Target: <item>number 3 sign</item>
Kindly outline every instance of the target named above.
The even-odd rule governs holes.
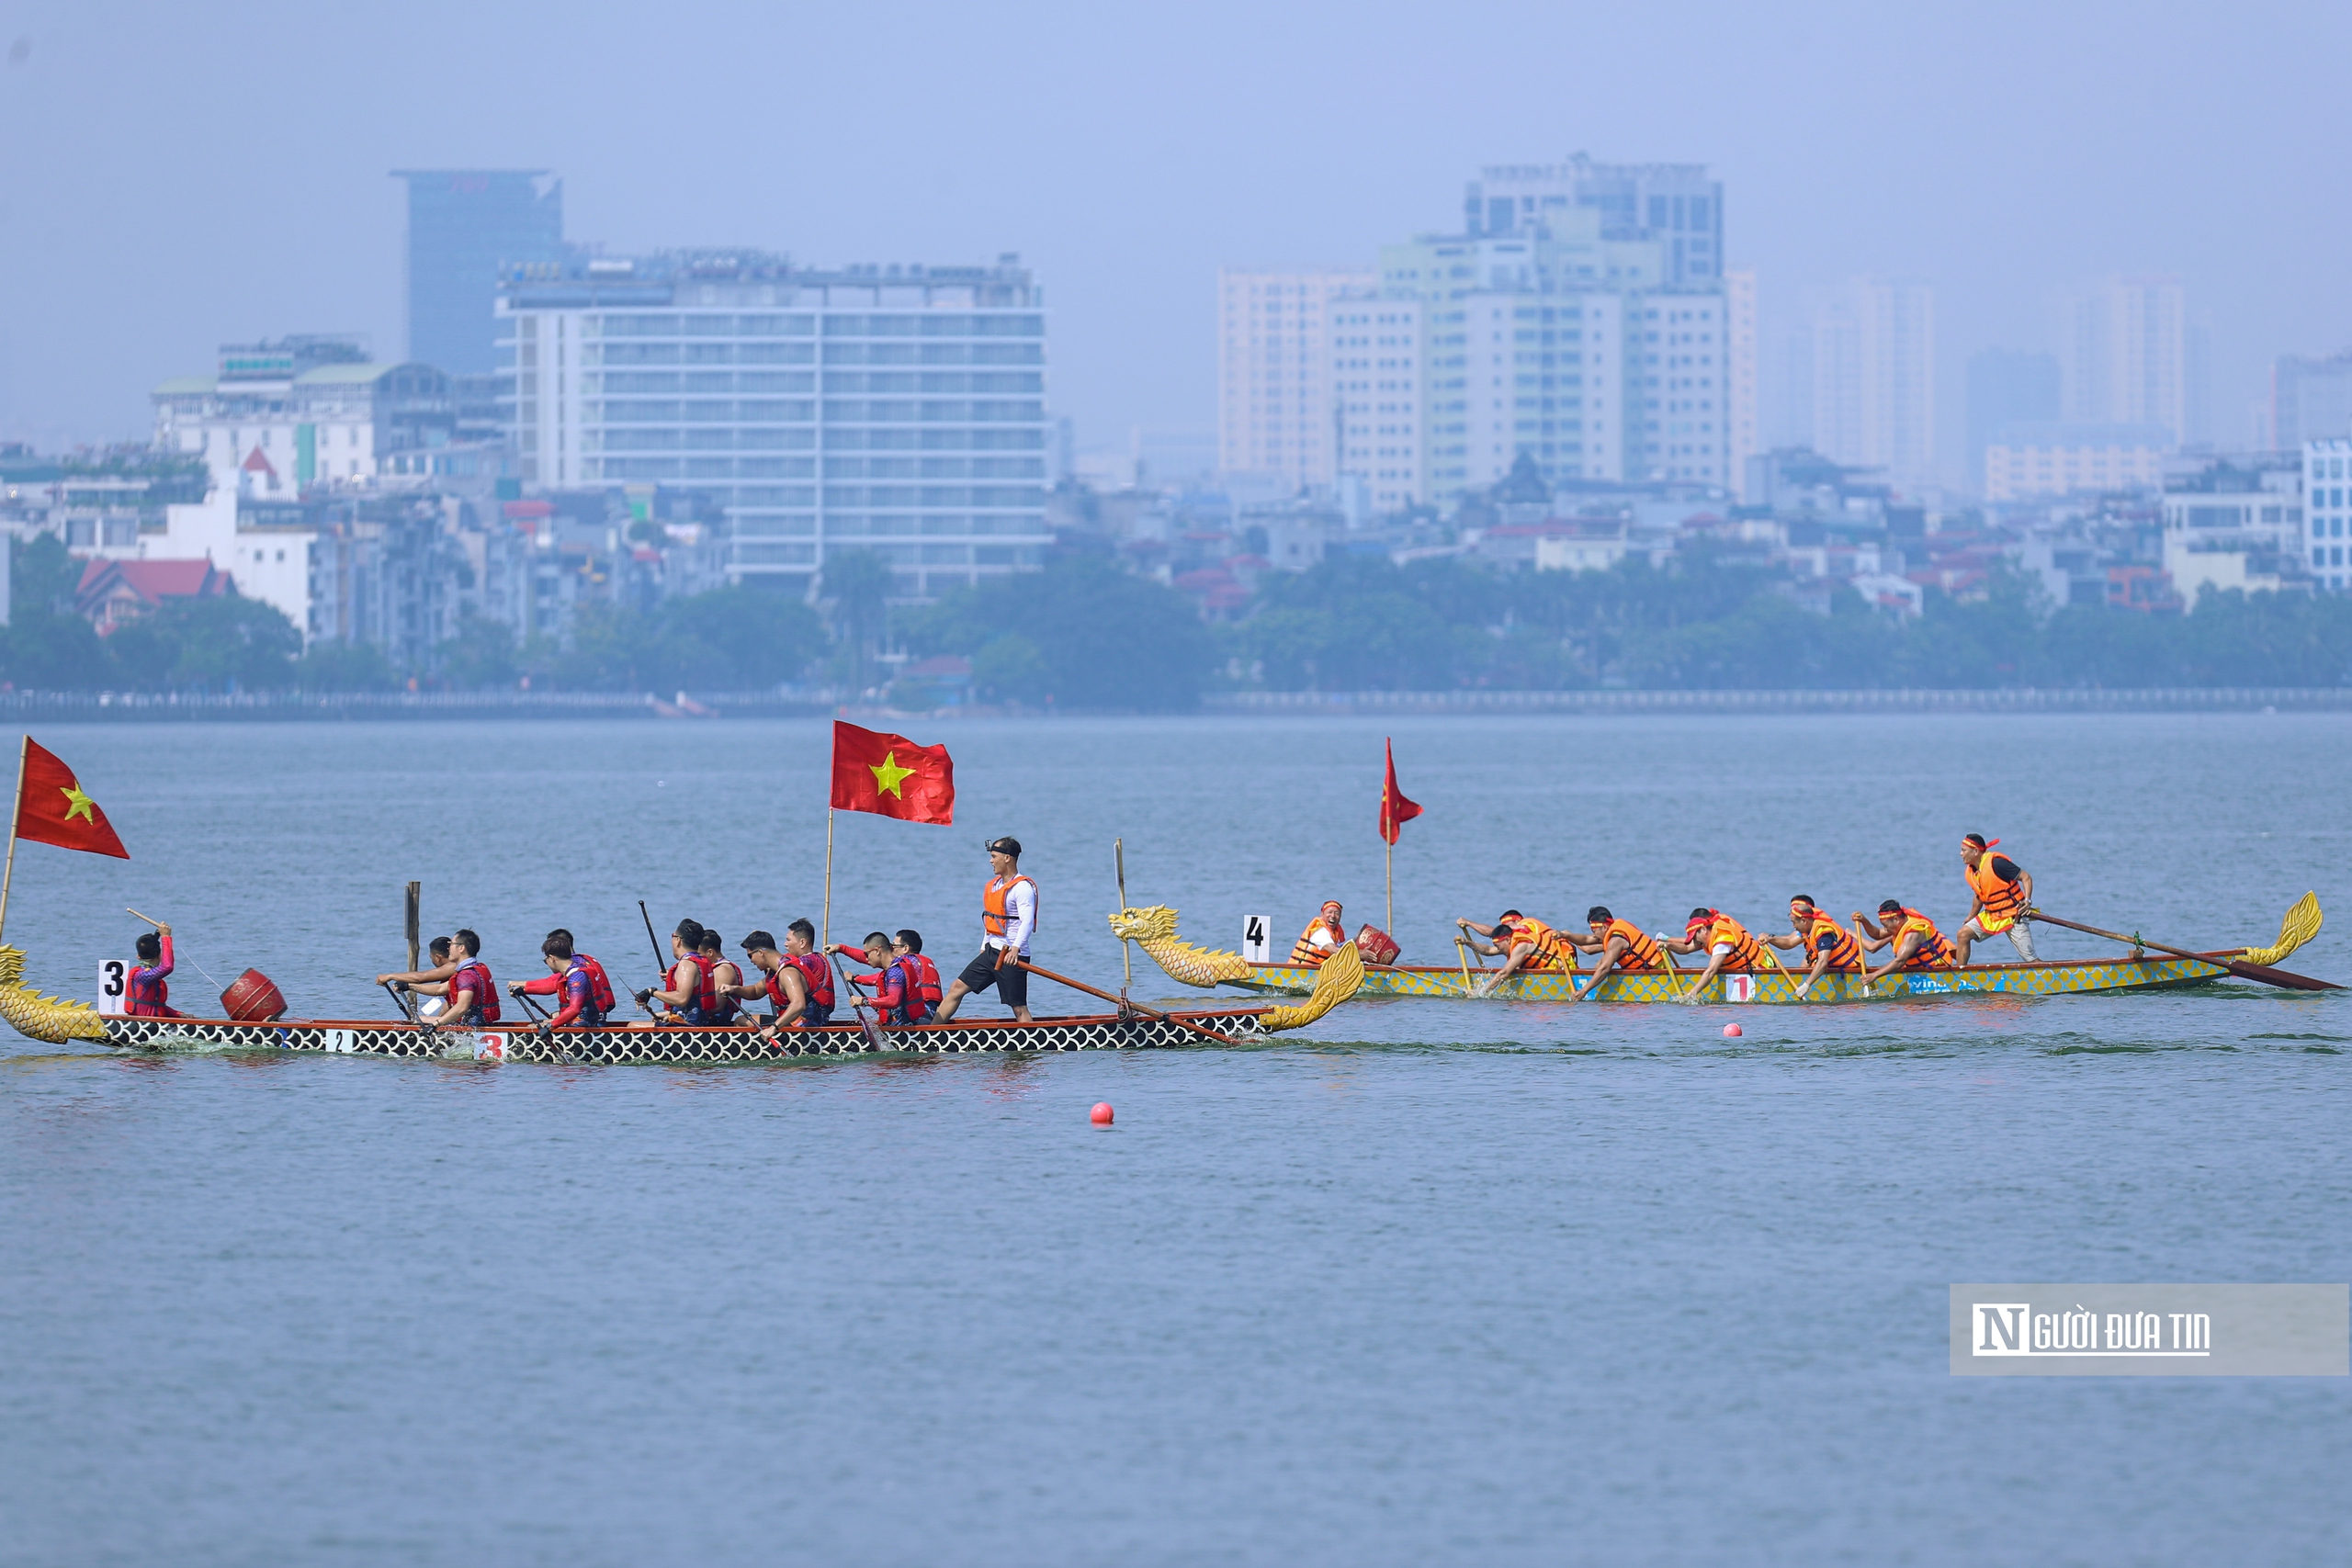
[[[97,1011],[103,1016],[124,1016],[128,1014],[127,978],[130,965],[121,960],[108,960],[101,963],[98,969],[98,998]]]

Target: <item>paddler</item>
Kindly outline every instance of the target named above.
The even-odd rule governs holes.
[[[421,994],[445,998],[445,1004],[438,1015],[428,1021],[432,1026],[463,1029],[497,1023],[501,1018],[500,1004],[492,972],[479,958],[481,938],[469,929],[460,927],[452,935],[447,977],[440,981],[411,980],[402,987]]]
[[[1579,993],[1571,983],[1571,1000],[1591,994],[1611,972],[1660,972],[1668,962],[1657,942],[1633,923],[1615,917],[1606,906],[1592,906],[1588,912],[1589,936],[1579,937],[1564,931],[1560,934],[1576,948],[1600,954],[1595,972]]]
[[[562,1000],[558,1012],[537,1026],[541,1032],[567,1025],[596,1030],[605,1026],[614,1003],[614,993],[600,964],[593,956],[576,953],[572,932],[558,927],[543,941],[541,952],[548,975],[526,982],[509,982],[510,995],[558,995]]]
[[[984,947],[948,987],[935,1016],[940,1022],[953,1019],[965,997],[993,986],[1018,1022],[1035,1022],[1026,1001],[1028,972],[1019,964],[1028,958],[1038,919],[1038,896],[1035,881],[1019,871],[1020,842],[1012,837],[1001,837],[986,845],[993,874],[983,889]]]
[[[1342,920],[1342,906],[1338,900],[1327,900],[1295,942],[1288,963],[1293,966],[1319,967],[1333,953],[1348,942]]]
[[[864,950],[838,943],[835,949],[846,958],[877,973],[850,977],[853,987],[880,985],[891,972],[897,973],[896,988],[902,1000],[898,1004],[899,1017],[883,1019],[890,1022],[921,1022],[931,1017],[943,1001],[939,975],[933,962],[922,953],[922,939],[918,930],[902,929],[888,941],[883,960],[877,964],[870,935]]]
[[[873,1002],[879,1023],[893,1026],[922,1022],[932,1017],[931,1006],[922,994],[920,965],[910,961],[902,932],[896,943],[887,932],[873,931],[865,938],[861,960],[876,972],[872,976],[854,977],[851,984],[874,987]]]
[[[428,955],[433,961],[432,966],[423,970],[408,972],[390,972],[377,976],[376,982],[379,987],[389,984],[398,992],[414,991],[420,996],[438,995],[439,983],[447,981],[455,972],[457,966],[449,958],[451,942],[448,937],[435,937],[428,942]],[[420,1017],[431,1016],[421,1002],[418,1010]],[[434,1014],[441,1010],[436,1000],[431,1010]]]
[[[1685,936],[1662,942],[1662,948],[1676,953],[1707,953],[1709,961],[1692,986],[1682,993],[1681,1000],[1693,1004],[1703,1002],[1706,985],[1725,971],[1758,971],[1774,967],[1767,951],[1739,921],[1717,909],[1703,907],[1693,909],[1687,921]]]
[[[774,1010],[758,1030],[762,1038],[773,1043],[777,1030],[797,1026],[808,1010],[808,987],[800,968],[780,951],[772,933],[757,929],[745,937],[741,944],[750,964],[763,976],[763,984],[738,987],[734,994],[739,1000],[755,1000],[765,996]]]
[[[1963,874],[1973,895],[1970,915],[1952,937],[1960,966],[1968,964],[1973,943],[2004,931],[2023,962],[2036,962],[2029,922],[2023,916],[2032,907],[2033,883],[2031,875],[2008,858],[1990,853],[2000,841],[1972,832],[1962,839]]]
[[[784,958],[800,972],[808,1000],[799,1021],[805,1027],[817,1027],[831,1023],[836,998],[833,969],[826,957],[816,951],[818,931],[810,921],[801,917],[789,924],[785,939]]]
[[[1821,975],[1832,969],[1846,972],[1860,972],[1864,966],[1863,952],[1858,939],[1821,908],[1809,895],[1793,895],[1790,906],[1792,931],[1761,936],[1760,941],[1779,949],[1803,948],[1809,968],[1795,988],[1797,996],[1802,998]]]
[[[1873,953],[1892,948],[1890,957],[1882,968],[1864,971],[1868,978],[1877,979],[1897,969],[1928,969],[1957,966],[1957,950],[1927,916],[1891,898],[1881,904],[1878,921],[1873,921],[1861,911],[1854,911],[1855,931],[1864,948]]]
[[[635,999],[662,1021],[695,1025],[704,1022],[717,1004],[713,967],[700,951],[705,930],[698,921],[687,918],[674,929],[671,942],[674,963],[665,974],[663,989],[641,989],[634,993]]]
[[[723,1025],[732,1021],[740,1010],[737,998],[742,986],[742,974],[740,966],[725,957],[722,940],[716,931],[706,928],[698,946],[702,961],[711,971],[714,1003],[704,1022]]]
[[[1511,976],[1521,971],[1576,971],[1576,953],[1562,934],[1545,923],[1514,909],[1507,909],[1491,927],[1481,925],[1465,918],[1457,918],[1457,926],[1473,935],[1465,939],[1473,951],[1485,955],[1499,955],[1505,958],[1503,968],[1480,981],[1477,995],[1490,994]]]
[[[168,1006],[168,976],[175,971],[171,927],[167,922],[136,937],[134,948],[141,964],[130,970],[127,986],[127,1010],[130,1016],[172,1018],[187,1016]]]

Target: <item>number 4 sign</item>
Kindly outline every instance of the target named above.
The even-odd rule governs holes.
[[[128,1012],[127,977],[130,965],[121,960],[107,960],[98,966],[98,998],[97,1011],[103,1016],[126,1016]]]
[[[1257,964],[1271,964],[1271,921],[1269,917],[1254,915],[1245,919],[1242,944],[1245,961]]]

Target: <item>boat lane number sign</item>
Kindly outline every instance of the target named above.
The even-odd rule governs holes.
[[[1271,917],[1253,915],[1245,918],[1242,943],[1244,960],[1254,964],[1271,964]]]
[[[101,1016],[126,1016],[128,1012],[127,978],[130,966],[125,960],[106,960],[98,965],[97,1010]]]

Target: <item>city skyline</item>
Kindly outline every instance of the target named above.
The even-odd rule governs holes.
[[[2055,303],[2104,276],[2173,274],[2212,317],[2211,422],[2220,441],[2242,440],[2280,356],[2325,357],[2352,343],[2352,299],[2331,268],[2345,220],[2301,198],[2327,180],[2324,73],[2343,17],[2257,13],[2239,20],[2191,66],[2120,6],[2037,20],[2038,50],[2018,59],[1992,47],[1993,26],[1873,37],[1826,17],[1784,28],[1724,10],[1699,29],[1623,15],[1586,21],[1578,47],[1623,57],[1629,69],[1582,87],[1572,115],[1532,87],[1561,21],[1514,17],[1522,39],[1472,113],[1356,132],[1327,148],[1314,126],[1335,93],[1403,82],[1468,58],[1470,25],[1405,50],[1393,16],[1354,39],[1279,19],[1272,32],[1306,51],[1261,126],[1196,123],[1175,109],[1182,67],[1216,58],[1237,90],[1272,86],[1264,62],[1220,52],[1243,14],[1212,6],[1170,17],[1151,40],[1170,70],[1139,84],[1110,70],[1114,38],[1071,16],[1022,18],[951,49],[945,30],[829,18],[796,32],[794,46],[841,58],[887,49],[924,112],[885,122],[829,79],[781,99],[758,89],[748,64],[782,38],[767,25],[686,6],[674,35],[735,39],[722,56],[650,39],[631,62],[650,90],[692,91],[705,112],[693,137],[657,122],[622,127],[557,90],[592,60],[598,13],[467,14],[424,5],[415,35],[385,36],[264,98],[222,94],[242,29],[164,15],[122,32],[75,8],[36,8],[17,21],[28,47],[0,76],[0,127],[45,156],[0,178],[10,222],[0,259],[17,288],[58,305],[0,327],[0,430],[43,445],[133,435],[144,425],[143,391],[226,342],[348,330],[386,358],[404,340],[402,192],[388,169],[544,167],[563,179],[571,230],[624,251],[741,242],[823,264],[1021,251],[1047,290],[1058,350],[1055,412],[1076,421],[1082,445],[1115,443],[1132,427],[1207,433],[1215,424],[1215,276],[1221,266],[1296,270],[1368,256],[1402,233],[1459,231],[1464,175],[1502,162],[1540,165],[1568,156],[1705,163],[1726,187],[1722,261],[1757,274],[1768,362],[1813,294],[1856,275],[1920,276],[1938,288],[1939,460],[1959,466],[1962,367],[1984,347],[2052,348]],[[216,138],[272,148],[288,199],[252,205],[179,176],[148,152],[192,115]],[[999,70],[1041,54],[1057,62],[1057,91],[1000,111]],[[62,145],[37,132],[103,84],[120,107]],[[462,14],[481,47],[452,57],[423,41]],[[933,155],[950,118],[972,130],[952,172]],[[537,51],[546,67],[518,78],[491,62]],[[2265,114],[2265,156],[2250,159],[2245,111]],[[2203,220],[2177,222],[2183,181],[2197,185]],[[90,188],[113,193],[95,212],[74,205]],[[1909,71],[1932,38],[1938,72]]]

